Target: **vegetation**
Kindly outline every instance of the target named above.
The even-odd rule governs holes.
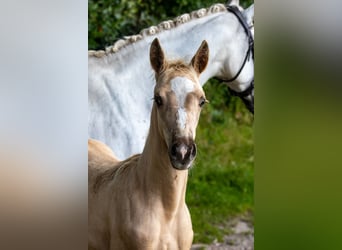
[[[223,240],[223,235],[229,233],[229,228],[225,227],[228,220],[236,216],[246,216],[248,213],[248,219],[254,219],[249,215],[253,215],[254,173],[254,164],[253,131],[252,127],[253,121],[252,115],[247,111],[240,99],[234,97],[230,97],[227,88],[215,81],[205,85],[204,89],[210,102],[202,111],[199,125],[197,129],[197,134],[196,139],[198,147],[198,154],[195,165],[190,172],[186,199],[192,217],[195,236],[195,242],[209,243],[216,239],[219,241]]]
[[[253,124],[253,117],[244,106],[240,99],[231,96],[227,88],[215,80],[211,80],[204,88],[208,99],[210,103],[203,108],[197,132],[198,155],[195,164],[190,171],[186,200],[191,213],[195,237],[194,242],[209,243],[216,239],[220,241],[224,234],[230,233],[226,225],[229,218],[248,214],[253,215],[254,199],[254,169]],[[188,12],[211,5],[217,1],[209,0],[177,0],[173,1],[159,0],[152,1],[112,0],[89,0],[88,27],[88,37],[89,49],[102,49],[106,46],[110,45],[123,36],[137,34],[142,29]],[[247,7],[252,1],[240,1],[241,6]]]

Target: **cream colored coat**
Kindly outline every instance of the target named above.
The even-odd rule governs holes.
[[[185,197],[188,174],[188,169],[191,165],[196,155],[195,134],[201,109],[206,100],[198,78],[207,65],[209,54],[208,44],[204,41],[189,64],[179,61],[166,61],[158,40],[156,38],[151,46],[150,55],[151,64],[156,73],[155,99],[152,110],[150,128],[146,143],[142,154],[133,156],[124,161],[118,161],[109,147],[98,141],[88,140],[88,161],[89,181],[88,199],[89,238],[88,245],[89,249],[146,250],[151,249],[179,249],[190,250],[193,238],[193,233],[190,214],[185,201]]]

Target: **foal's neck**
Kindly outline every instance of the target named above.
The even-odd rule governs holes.
[[[166,213],[170,216],[179,208],[179,206],[185,203],[185,196],[188,173],[188,170],[177,170],[173,168],[169,159],[168,150],[165,142],[162,138],[158,130],[157,124],[156,107],[153,107],[152,112],[150,129],[138,168],[140,172],[140,179],[142,182],[142,188],[155,196],[159,197]]]

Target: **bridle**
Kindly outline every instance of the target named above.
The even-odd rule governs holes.
[[[250,55],[252,52],[252,57],[254,61],[254,40],[252,34],[246,21],[242,14],[236,6],[226,6],[227,10],[232,13],[236,16],[243,27],[247,35],[249,44],[248,47],[244,60],[240,68],[236,74],[235,75],[235,76],[230,79],[226,79],[216,78],[219,80],[223,82],[232,82],[237,79],[237,78],[240,74],[246,63],[246,62],[250,60]],[[249,96],[252,92],[254,88],[254,77],[253,79],[249,85],[244,91],[240,92],[235,91],[232,89],[228,87],[232,95],[240,97],[242,99],[249,109],[251,108],[247,101],[246,102],[245,97]]]

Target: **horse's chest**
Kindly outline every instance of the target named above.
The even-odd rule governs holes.
[[[167,250],[186,249],[190,249],[192,241],[192,231],[186,232],[186,234],[183,230],[181,236],[173,231],[175,230],[165,230],[157,232],[154,230],[150,231],[145,228],[146,232],[142,233],[140,230],[132,235],[136,236],[133,241],[137,240],[136,241],[138,249],[160,249]],[[131,241],[132,243],[132,238]]]
[[[126,228],[125,232],[126,238],[125,240],[129,249],[163,249],[167,250],[180,249],[190,249],[192,242],[193,235],[191,222],[190,218],[183,218],[183,212],[182,216],[178,216],[172,221],[168,222],[160,218],[150,217],[150,220],[145,220],[144,222],[131,224],[129,228]]]
[[[179,228],[171,230],[160,235],[158,247],[155,249],[163,249],[167,250],[180,249],[186,249],[186,250],[190,249],[192,242],[192,236],[193,236],[191,227],[188,227],[188,230],[185,231],[184,228]]]

